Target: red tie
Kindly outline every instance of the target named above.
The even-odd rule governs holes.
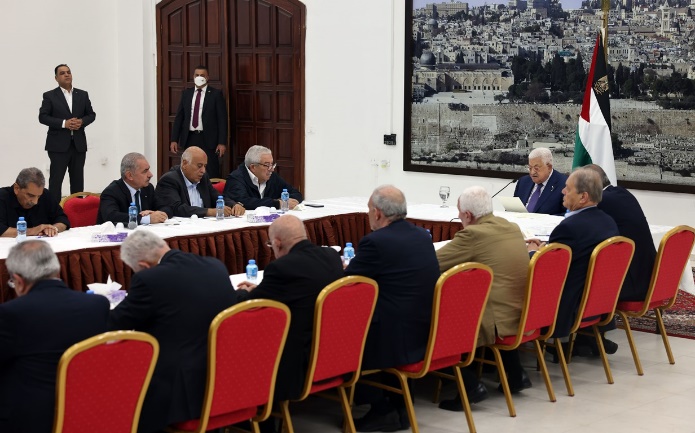
[[[192,124],[193,128],[197,128],[199,124],[199,113],[200,105],[201,93],[201,89],[197,89],[197,91],[193,114]]]

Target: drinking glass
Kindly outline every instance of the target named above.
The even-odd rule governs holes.
[[[448,208],[447,203],[446,203],[449,197],[450,193],[450,187],[446,186],[441,186],[439,190],[439,194],[441,201],[442,199],[442,203],[441,207],[444,208]]]

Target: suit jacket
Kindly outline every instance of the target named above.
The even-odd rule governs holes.
[[[252,181],[244,164],[240,164],[238,168],[230,173],[227,178],[224,190],[225,197],[234,201],[243,203],[246,209],[252,210],[262,206],[273,207],[278,207],[278,201],[283,189],[287,189],[291,197],[301,203],[303,199],[302,194],[278,175],[274,172],[266,184],[263,197],[261,197],[257,186]]]
[[[155,190],[155,201],[160,210],[166,212],[169,218],[174,216],[185,217],[189,217],[195,214],[199,217],[205,217],[208,209],[215,207],[219,193],[212,185],[206,172],[198,184],[197,189],[201,196],[203,203],[203,207],[192,206],[190,200],[184,177],[178,165],[171,168],[169,172],[165,173],[160,179]],[[233,200],[225,197],[225,205],[232,207],[237,203]]]
[[[597,245],[610,237],[619,235],[618,229],[613,219],[604,212],[596,207],[592,207],[566,218],[552,231],[549,237],[549,242],[558,242],[568,245],[572,251],[572,257],[568,274],[560,302],[554,337],[564,337],[568,335],[571,327],[575,320],[577,311],[584,288],[591,254]]]
[[[542,191],[537,203],[534,213],[538,213],[556,215],[564,215],[566,211],[562,203],[563,199],[562,191],[565,186],[567,176],[557,170],[553,170],[553,172],[549,178],[546,185]],[[525,176],[518,180],[515,189],[514,196],[519,197],[525,205],[528,201],[532,190],[535,184],[530,176]]]
[[[219,144],[227,145],[227,132],[228,126],[226,102],[223,94],[220,90],[213,88],[208,85],[203,103],[201,117],[205,147],[213,149]],[[171,141],[175,141],[184,149],[189,146],[187,144],[191,122],[191,110],[195,88],[187,88],[182,93],[181,98],[174,121],[171,134]]]
[[[480,218],[477,223],[457,232],[451,241],[436,252],[439,263],[440,271],[444,272],[456,265],[467,262],[479,262],[491,267],[494,275],[490,294],[482,320],[477,346],[495,343],[496,335],[507,336],[517,333],[525,290],[529,261],[529,257],[523,235],[518,225],[491,214]]]
[[[71,143],[71,130],[62,127],[63,121],[75,117],[81,119],[83,123],[80,129],[72,132],[76,149],[80,152],[87,152],[87,146],[85,128],[95,120],[96,114],[93,109],[87,92],[73,87],[72,94],[72,108],[71,112],[61,88],[58,87],[43,94],[43,100],[39,112],[39,119],[40,123],[48,126],[45,150],[51,152],[67,152]]]
[[[647,293],[657,252],[651,234],[647,220],[636,198],[628,191],[621,187],[608,186],[603,192],[602,200],[597,207],[614,219],[621,235],[631,239],[635,242],[635,251],[620,294],[620,301],[638,301],[643,300]]]
[[[122,178],[114,181],[105,188],[101,194],[98,214],[96,224],[101,224],[107,221],[111,221],[114,224],[121,222],[127,225],[129,220],[128,209],[132,201],[130,191]],[[144,188],[141,188],[140,195],[140,200],[141,210],[156,210],[155,197],[155,188],[150,184]],[[139,214],[137,218],[139,224],[142,218]]]
[[[138,432],[143,433],[159,431],[169,424],[196,418],[200,415],[206,379],[207,345],[208,330],[214,317],[220,312],[236,303],[236,295],[231,285],[226,267],[217,259],[171,250],[165,254],[157,266],[134,273],[128,295],[110,314],[109,329],[133,329],[149,333],[157,339],[160,345],[160,352],[153,377],[145,398]]]
[[[331,248],[316,246],[306,239],[296,244],[287,255],[273,261],[265,268],[262,281],[253,291],[238,290],[239,301],[262,298],[275,300],[283,303],[289,307],[291,312],[291,323],[279,367],[274,398],[278,401],[298,398],[303,388],[309,361],[313,330],[315,303],[320,292],[329,284],[343,277],[343,266],[339,254]]]
[[[106,331],[109,308],[109,301],[103,296],[85,294],[71,290],[61,280],[51,279],[37,282],[31,290],[25,295],[0,305],[0,431],[10,433],[44,433],[52,431],[54,416],[56,375],[59,359],[70,346],[85,339]]]
[[[20,216],[24,216],[28,228],[35,227],[42,224],[50,224],[63,223],[69,230],[70,226],[69,220],[62,208],[56,200],[50,193],[48,189],[44,189],[42,194],[37,204],[29,209],[24,209],[20,204],[15,194],[12,186],[0,188],[0,235],[4,233],[8,228],[16,228],[16,224]]]
[[[345,275],[362,275],[376,280],[379,287],[379,293],[365,348],[362,367],[368,369],[380,369],[422,361],[429,335],[434,288],[439,276],[439,267],[430,235],[424,230],[404,220],[398,220],[385,227],[370,233],[361,239],[356,250],[356,255],[345,270]]]

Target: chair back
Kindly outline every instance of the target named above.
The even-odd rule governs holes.
[[[634,241],[622,236],[616,236],[608,239],[597,245],[591,255],[584,290],[575,322],[571,333],[575,333],[577,329],[591,325],[595,323],[604,324],[612,320],[618,298],[634,252]],[[600,316],[608,313],[608,317],[601,321]]]
[[[226,184],[226,180],[225,179],[217,178],[213,178],[211,179],[210,180],[212,184],[212,185],[217,191],[220,195],[222,195]]]
[[[159,345],[155,338],[146,333],[131,331],[115,331],[101,334],[77,343],[66,350],[59,361],[57,377],[56,396],[56,408],[53,433],[91,433],[95,432],[136,433],[142,405],[159,353]]]
[[[203,407],[197,431],[206,431],[209,419],[251,408],[249,419],[255,416],[259,406],[265,405],[258,421],[265,419],[270,413],[279,361],[285,343],[290,321],[290,312],[288,307],[276,301],[258,299],[239,303],[219,313],[212,321],[209,332],[207,381]]]
[[[428,344],[421,372],[424,373],[457,364],[463,354],[469,354],[469,359],[465,363],[471,361],[475,351],[480,325],[489,295],[493,277],[493,272],[488,266],[478,263],[469,262],[455,266],[442,274],[435,285],[432,319]]]
[[[88,192],[79,192],[70,195],[62,199],[60,204],[69,220],[71,228],[91,226],[96,224],[100,201],[100,194]]]
[[[681,276],[689,260],[695,239],[695,229],[689,226],[683,225],[674,228],[665,234],[661,241],[654,266],[650,285],[645,302],[645,308],[649,309],[667,302],[671,303],[675,302]]]
[[[348,276],[335,281],[324,288],[317,298],[314,316],[314,326],[310,362],[305,384],[300,401],[312,393],[346,383],[344,386],[352,386],[359,377],[364,346],[378,295],[378,286],[375,280],[360,276]],[[342,376],[352,374],[346,381]]]

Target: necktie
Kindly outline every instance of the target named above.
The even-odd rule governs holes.
[[[538,200],[541,194],[541,190],[543,186],[542,184],[537,184],[534,192],[531,196],[527,204],[527,208],[528,212],[532,212],[531,213],[535,211]]]
[[[135,204],[136,205],[138,214],[141,212],[140,197],[140,190],[137,190],[134,196]]]
[[[194,106],[192,124],[193,128],[197,128],[199,124],[199,113],[200,105],[201,93],[201,89],[197,89],[196,97]]]

